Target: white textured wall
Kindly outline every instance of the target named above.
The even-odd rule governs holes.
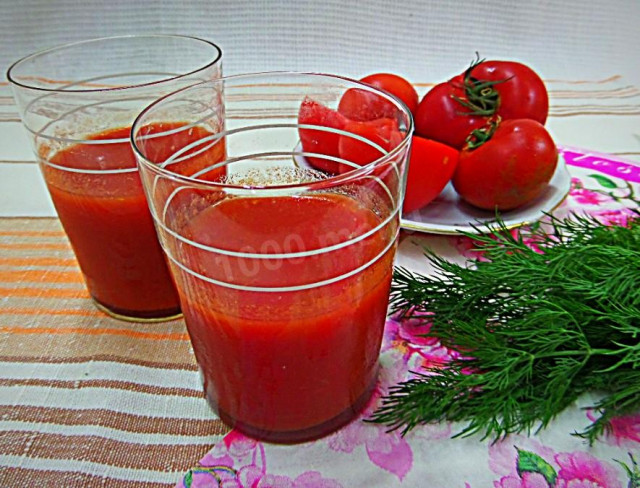
[[[189,34],[214,40],[223,48],[225,73],[233,73],[284,69],[331,72],[357,77],[374,71],[387,70],[403,74],[413,81],[433,81],[447,77],[468,64],[478,49],[483,57],[519,59],[531,64],[544,78],[591,79],[621,74],[636,82],[640,78],[640,0],[528,0],[407,0],[403,1],[377,0],[369,2],[344,0],[297,1],[203,0],[181,2],[162,0],[146,1],[124,0],[0,0],[0,69],[4,72],[11,61],[28,53],[57,44],[94,37],[142,32]]]

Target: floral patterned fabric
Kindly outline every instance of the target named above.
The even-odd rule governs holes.
[[[446,364],[454,352],[442,347],[436,340],[420,337],[426,326],[422,323],[388,319],[380,359],[381,369],[378,385],[362,416],[328,437],[300,445],[286,446],[258,442],[233,430],[179,481],[177,487],[270,488],[299,488],[394,487],[399,486],[441,488],[615,488],[640,487],[640,468],[635,461],[640,459],[640,413],[615,419],[608,435],[591,446],[571,433],[584,429],[594,418],[594,413],[581,407],[591,404],[590,398],[584,398],[561,414],[547,429],[530,435],[513,435],[496,443],[476,437],[452,439],[459,426],[445,423],[419,427],[403,438],[398,432],[387,432],[384,426],[363,422],[377,407],[381,398],[390,386],[410,377],[409,371]],[[573,178],[569,196],[555,212],[559,217],[574,212],[591,214],[607,224],[624,224],[631,214],[632,202],[625,197],[631,189],[637,196],[640,183],[640,167],[606,155],[590,153],[570,148],[561,148]],[[473,241],[462,237],[449,237],[449,245],[463,257],[483,259],[473,250]]]

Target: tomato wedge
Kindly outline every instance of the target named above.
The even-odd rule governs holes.
[[[301,104],[298,115],[298,124],[314,125],[337,129],[343,129],[349,120],[338,112],[329,108],[322,104],[306,96]],[[321,130],[299,128],[299,135],[303,151],[316,153],[335,157],[339,157],[339,151],[338,146],[341,135],[334,133]],[[323,171],[336,174],[340,172],[340,164],[336,162],[324,159],[320,157],[307,156],[306,158],[310,165],[315,168]]]
[[[408,214],[425,206],[435,199],[442,191],[453,176],[458,163],[459,153],[456,149],[438,142],[417,136],[413,136],[408,172],[407,183],[403,208],[403,213]]]
[[[394,118],[399,109],[390,102],[377,94],[361,89],[349,89],[342,97],[337,110],[348,118],[358,121],[365,121],[383,118]],[[418,105],[419,97],[413,85],[405,79],[397,75],[389,73],[377,73],[362,78],[360,81],[387,92],[395,96],[405,103],[410,111],[415,114]]]
[[[386,118],[382,118],[366,122],[350,121],[344,126],[344,130],[366,139],[379,146],[386,152],[390,151],[398,145],[403,139],[403,135],[400,131],[397,123],[394,119]],[[357,165],[362,166],[370,163],[382,157],[385,153],[373,146],[365,142],[343,134],[339,139],[338,148],[340,157]],[[341,173],[351,169],[354,169],[342,164]]]

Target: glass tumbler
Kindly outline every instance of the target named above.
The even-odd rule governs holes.
[[[330,75],[293,73],[266,73],[223,78],[178,91],[146,107],[133,124],[132,140],[151,212],[177,284],[185,320],[210,404],[224,421],[251,436],[275,442],[291,443],[312,439],[331,432],[357,415],[369,398],[376,380],[378,358],[386,315],[413,122],[407,108],[397,99],[357,82]],[[343,95],[349,91],[387,106],[384,118],[362,122],[350,122],[336,110]],[[172,144],[175,152],[167,157],[163,138],[178,138],[179,132],[199,134],[201,138],[181,137],[185,144]],[[209,152],[226,156],[207,167],[191,163]],[[149,130],[164,124],[171,130],[161,133]]]
[[[156,235],[141,184],[130,142],[130,125],[142,108],[161,96],[186,86],[221,77],[221,50],[209,41],[189,37],[162,35],[136,35],[91,40],[54,48],[25,57],[11,66],[7,73],[21,117],[26,128],[55,208],[73,249],[90,294],[98,308],[119,319],[138,321],[154,321],[174,318],[180,314],[179,299]]]

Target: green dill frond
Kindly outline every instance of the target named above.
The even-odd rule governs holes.
[[[612,417],[640,407],[640,216],[632,219],[626,227],[602,225],[591,217],[575,216],[571,219],[550,218],[548,223],[535,225],[527,232],[513,234],[498,220],[488,235],[466,235],[473,238],[486,260],[468,262],[463,265],[450,262],[427,250],[426,257],[435,271],[432,275],[423,276],[402,268],[395,269],[391,293],[391,310],[405,317],[429,315],[428,319],[432,324],[428,335],[438,338],[443,345],[463,353],[466,359],[456,359],[444,370],[416,372],[413,378],[393,388],[371,420],[406,433],[421,424],[444,421],[468,422],[459,435],[479,434],[496,439],[509,434],[545,427],[565,408],[587,391],[599,391],[604,397],[592,407],[602,415],[581,434],[592,442],[603,433]],[[528,246],[527,242],[535,243],[537,251]]]

